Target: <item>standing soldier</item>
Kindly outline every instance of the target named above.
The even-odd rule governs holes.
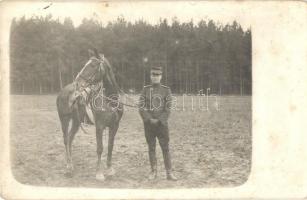
[[[148,178],[152,180],[157,178],[157,171],[156,146],[156,138],[158,138],[159,143],[162,150],[166,172],[167,179],[173,181],[177,180],[172,171],[171,161],[169,149],[169,139],[168,122],[168,118],[170,114],[171,102],[171,91],[169,87],[160,84],[162,76],[162,71],[161,67],[156,66],[151,69],[151,73],[150,75],[152,84],[144,87],[140,97],[139,112],[143,120],[144,124],[144,128],[146,141],[148,145],[149,159],[151,167],[151,172]]]

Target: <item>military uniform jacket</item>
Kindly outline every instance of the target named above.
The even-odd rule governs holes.
[[[159,120],[162,124],[167,126],[167,122],[170,114],[171,104],[171,91],[169,87],[159,84],[155,85],[151,85],[145,86],[144,87],[141,93],[139,101],[139,112],[144,122],[146,122],[153,118]]]

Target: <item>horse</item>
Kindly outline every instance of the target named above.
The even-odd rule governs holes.
[[[116,81],[114,73],[109,61],[101,54],[100,54],[95,50],[89,50],[89,60],[78,74],[73,82],[64,87],[60,92],[56,99],[57,109],[62,129],[66,154],[66,170],[65,175],[69,177],[73,177],[74,169],[72,158],[72,143],[74,138],[80,127],[82,128],[82,120],[86,115],[86,111],[85,107],[87,102],[89,103],[95,120],[97,149],[97,156],[96,179],[100,181],[105,180],[105,175],[110,176],[114,175],[115,171],[112,166],[112,154],[115,136],[119,127],[119,123],[123,114],[123,106],[119,99],[119,93],[120,89]],[[108,127],[109,129],[107,163],[107,169],[104,175],[101,161],[101,157],[103,150],[103,131]],[[85,90],[92,86],[96,86],[99,85],[99,90]],[[84,92],[89,93],[87,96],[87,101],[86,103],[82,95]],[[70,121],[72,122],[70,130],[68,130]]]

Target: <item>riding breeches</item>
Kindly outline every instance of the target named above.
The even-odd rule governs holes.
[[[156,138],[158,138],[159,143],[162,150],[164,161],[165,169],[169,172],[172,168],[171,163],[171,159],[169,149],[169,133],[168,126],[163,125],[160,121],[156,124],[152,124],[149,122],[145,122],[144,125],[145,135],[146,141],[148,145],[149,159],[151,166],[152,171],[156,171],[157,169],[156,148]]]

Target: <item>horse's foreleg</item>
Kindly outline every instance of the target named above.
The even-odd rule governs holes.
[[[101,156],[103,151],[103,147],[102,134],[105,127],[100,124],[97,124],[96,122],[96,134],[97,150],[97,157],[98,157],[96,173],[96,179],[102,181],[105,179],[104,176],[101,165]]]
[[[112,167],[112,154],[114,143],[115,136],[117,132],[118,128],[118,124],[113,127],[109,129],[109,134],[108,147],[107,164],[107,175],[109,175],[110,176],[115,174],[115,170]]]

